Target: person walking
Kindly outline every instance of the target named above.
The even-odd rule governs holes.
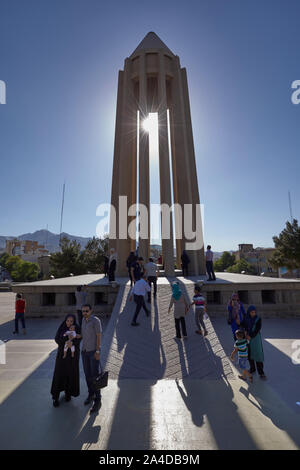
[[[190,305],[189,308],[193,305],[195,306],[195,321],[197,328],[196,333],[202,336],[202,332],[201,327],[201,325],[204,331],[203,335],[205,336],[208,334],[204,321],[204,315],[206,312],[206,300],[204,296],[202,295],[201,290],[201,286],[197,284],[196,284],[194,288],[194,292],[193,301]]]
[[[190,259],[186,251],[187,250],[183,250],[181,257],[181,261],[182,273],[183,277],[187,277],[188,275],[188,266],[190,262]]]
[[[236,331],[241,328],[241,326],[243,323],[245,319],[246,313],[243,305],[239,298],[238,294],[237,293],[233,293],[230,300],[229,300],[227,308],[228,312],[228,322],[231,326],[234,340],[236,340]]]
[[[81,342],[80,328],[76,321],[76,317],[72,314],[68,314],[65,319],[61,324],[58,329],[55,337],[55,341],[58,345],[54,372],[51,389],[51,393],[53,400],[53,407],[59,407],[59,396],[61,392],[65,392],[65,401],[69,402],[72,396],[75,397],[79,396],[80,392],[79,364],[80,352],[80,340]],[[65,334],[71,327],[75,327],[76,336],[71,342]],[[71,346],[75,347],[74,357],[72,357]],[[68,350],[64,358],[64,352],[65,346],[68,346]]]
[[[109,265],[109,257],[105,254],[103,255],[104,267],[103,265],[104,275],[106,277],[108,277]]]
[[[148,301],[150,304],[151,300],[151,287],[153,283],[154,290],[153,294],[154,298],[156,297],[157,293],[157,284],[158,268],[156,264],[154,262],[153,258],[149,258],[149,262],[145,264],[145,272],[150,288],[150,292],[148,292]]]
[[[75,293],[76,303],[77,317],[78,323],[81,329],[82,321],[82,307],[86,302],[87,294],[86,290],[86,286],[78,286],[76,289]]]
[[[18,293],[16,296],[15,311],[15,329],[12,334],[19,334],[19,321],[21,321],[24,335],[26,334],[25,315],[26,302],[25,301],[22,297],[22,295]]]
[[[111,248],[110,251],[109,266],[108,270],[109,282],[114,282],[115,280],[115,274],[117,262],[117,254],[114,248]]]
[[[209,277],[207,280],[208,281],[215,281],[216,279],[213,267],[213,253],[210,245],[207,246],[206,257],[206,267],[207,273]]]
[[[136,261],[136,257],[133,251],[131,251],[129,257],[127,259],[126,264],[128,271],[128,273],[130,281],[130,285],[132,288],[133,282],[133,278],[131,270],[132,264]]]
[[[95,390],[93,383],[94,379],[99,375],[101,366],[100,361],[100,352],[102,328],[100,319],[93,315],[91,304],[85,304],[82,308],[83,318],[81,335],[82,333],[82,360],[88,391],[88,396],[84,403],[85,405],[89,405],[93,400],[93,405],[89,413],[97,412],[101,407],[101,395],[100,390]]]
[[[250,374],[256,373],[256,368],[261,379],[266,379],[264,371],[264,354],[261,336],[262,319],[257,315],[256,307],[254,305],[250,305],[247,310],[247,314],[243,325],[244,325],[246,332],[246,337],[249,341],[249,356],[250,370],[249,369]]]
[[[140,324],[136,321],[140,311],[142,307],[143,308],[145,312],[147,317],[150,316],[150,310],[147,309],[144,298],[146,293],[151,291],[149,284],[146,281],[146,277],[144,274],[144,277],[138,280],[133,286],[129,300],[131,301],[132,299],[132,295],[134,296],[134,300],[136,304],[136,308],[135,313],[133,319],[131,323],[132,326],[137,326]]]
[[[139,280],[142,278],[143,272],[143,259],[144,258],[135,256],[135,259],[131,266],[131,271],[132,279],[134,284]]]
[[[189,307],[186,299],[181,290],[178,282],[174,282],[172,285],[172,294],[169,306],[169,313],[174,305],[174,314],[176,334],[176,339],[181,339],[181,331],[183,338],[187,338],[187,333],[186,328],[185,317]]]

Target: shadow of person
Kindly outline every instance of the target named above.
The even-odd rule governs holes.
[[[141,449],[145,450],[150,448],[151,436],[151,389],[159,379],[163,377],[166,366],[166,360],[161,340],[159,325],[159,315],[157,303],[155,298],[151,306],[151,316],[147,317],[142,309],[138,318],[139,327],[132,327],[131,323],[135,307],[135,303],[127,299],[126,304],[118,316],[114,335],[107,361],[106,369],[113,369],[113,377],[117,379],[119,390],[114,410],[109,438],[106,449]]]
[[[91,414],[77,435],[74,440],[74,447],[78,449],[87,450],[91,447],[92,444],[98,444],[100,437],[101,427],[100,425],[94,426],[93,425],[97,416],[96,414]]]
[[[265,381],[263,382],[259,377],[255,377],[254,382],[246,389],[242,387],[239,390],[256,409],[271,420],[276,427],[286,432],[299,447],[300,443],[299,415],[295,414],[292,409],[287,406]],[[251,394],[252,396],[255,399],[251,399]]]

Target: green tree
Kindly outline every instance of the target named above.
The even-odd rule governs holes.
[[[286,222],[286,226],[283,230],[278,237],[274,235],[273,239],[275,246],[275,250],[272,256],[269,261],[272,266],[276,268],[281,267],[286,267],[291,270],[295,269],[300,268],[300,228],[296,219],[293,219],[292,223],[288,221]]]
[[[83,261],[85,265],[87,271],[93,273],[102,273],[104,266],[104,256],[108,251],[108,244],[109,240],[107,235],[103,239],[94,237],[88,242],[82,254]]]
[[[0,266],[5,267],[6,261],[9,257],[9,254],[5,252],[6,253],[3,253],[0,257]]]
[[[29,282],[37,280],[40,269],[39,265],[36,263],[32,263],[27,261],[23,261],[19,256],[8,256],[4,257],[6,258],[1,257],[1,263],[9,273],[13,281],[20,282]],[[3,263],[2,259],[5,259],[5,262]]]
[[[10,273],[13,280],[17,282],[29,282],[37,280],[40,270],[39,264],[21,260],[21,263],[17,265],[15,269]]]
[[[84,262],[84,257],[82,252],[81,254],[81,245],[74,240],[70,241],[67,237],[63,237],[60,243],[60,247],[61,251],[54,253],[50,255],[50,267],[51,273],[57,278],[64,277],[68,277],[72,272],[74,275],[78,275],[85,274],[87,271],[86,266]]]
[[[227,251],[225,251],[219,259],[214,262],[214,270],[218,272],[223,272],[235,264],[236,260],[235,259],[235,255]]]
[[[255,274],[256,272],[256,270],[254,266],[247,262],[243,259],[241,259],[227,269],[227,272],[236,273],[240,273],[244,270],[246,274]]]
[[[4,267],[5,267],[12,277],[13,279],[12,272],[18,272],[22,263],[22,261],[20,257],[18,256],[8,256],[8,258],[6,259]]]

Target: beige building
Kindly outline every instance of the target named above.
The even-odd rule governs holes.
[[[254,249],[253,244],[239,244],[239,250],[236,252],[234,254],[237,260],[243,259],[255,268],[257,276],[263,274],[269,277],[279,277],[278,270],[272,267],[269,261],[273,254],[275,250],[274,248],[264,248],[258,247]]]
[[[111,202],[116,211],[116,227],[110,226],[110,247],[114,247],[118,253],[117,275],[127,276],[126,260],[130,251],[136,250],[136,240],[129,238],[125,226],[125,233],[120,233],[119,221],[121,216],[125,216],[127,228],[129,223],[135,234],[135,216],[128,216],[121,205],[119,196],[127,196],[127,205],[142,204],[148,209],[148,229],[150,212],[149,161],[149,137],[142,124],[149,113],[158,113],[158,123],[160,190],[160,202],[169,206],[176,202],[183,210],[184,204],[189,204],[192,209],[193,230],[195,231],[196,214],[201,221],[198,186],[186,69],[181,67],[179,58],[167,47],[155,33],[149,32],[129,58],[125,59],[124,70],[119,72],[114,154]],[[162,239],[162,252],[166,275],[174,275],[173,234],[181,232],[183,237],[176,239],[177,267],[181,264],[180,257],[188,241],[183,227],[184,217],[175,216],[175,228],[170,217],[170,236]],[[202,244],[199,249],[187,251],[190,259],[189,271],[190,275],[205,274],[204,250]],[[139,255],[147,259],[150,254],[150,233],[147,237],[138,239]],[[202,227],[197,226],[197,234],[203,240]],[[112,236],[115,227],[117,238]],[[169,153],[169,143],[171,148],[171,159]]]
[[[9,255],[13,256],[18,255],[23,259],[27,261],[31,261],[30,257],[34,257],[43,256],[49,254],[49,250],[45,249],[44,245],[39,245],[37,241],[12,239],[14,240],[6,240],[6,251]]]

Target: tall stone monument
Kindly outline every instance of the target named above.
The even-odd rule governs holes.
[[[127,275],[126,260],[130,251],[135,251],[136,241],[128,236],[127,230],[119,222],[119,216],[126,217],[127,224],[134,232],[135,214],[128,212],[118,196],[127,196],[127,205],[142,204],[148,208],[148,226],[150,231],[149,160],[149,137],[143,126],[143,122],[149,113],[158,112],[160,195],[161,204],[179,204],[182,208],[188,203],[191,208],[190,219],[192,219],[193,229],[196,230],[196,217],[200,212],[200,205],[197,177],[186,69],[181,67],[179,57],[173,54],[155,33],[149,32],[130,57],[125,59],[124,71],[119,71],[112,185],[111,203],[116,211],[116,226],[110,225],[110,246],[116,249],[118,256],[117,274],[120,276]],[[162,250],[165,274],[170,276],[174,275],[174,249],[173,244],[174,228],[170,219],[170,238],[162,238]],[[190,260],[189,275],[205,274],[204,250],[202,243],[197,249],[187,250]],[[183,233],[176,240],[177,265],[180,269],[180,257],[190,239],[185,235],[184,218],[175,217],[176,234]],[[150,253],[150,232],[147,238],[139,238],[139,255],[147,259]],[[171,161],[169,153],[167,109],[169,113]],[[202,241],[202,223],[197,225],[197,233],[201,232]],[[171,176],[173,184],[173,199],[171,188]],[[116,238],[111,235],[115,228]],[[137,202],[137,189],[140,198]]]

